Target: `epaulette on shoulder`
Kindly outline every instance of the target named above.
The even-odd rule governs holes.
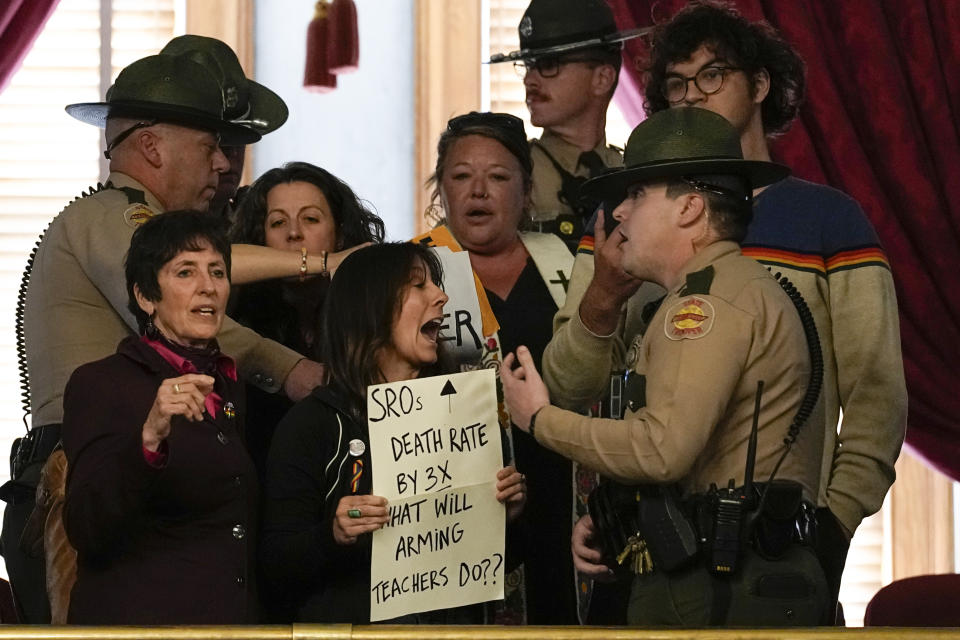
[[[114,190],[122,192],[126,197],[129,204],[147,204],[144,191],[128,187],[116,187],[109,180],[105,183],[98,182],[96,186],[92,186],[71,201],[68,205],[90,196],[109,190]]]
[[[686,277],[685,285],[681,291],[679,292],[681,296],[690,295],[708,295],[714,278],[715,273],[713,265],[708,265],[707,267],[699,271],[688,273]]]
[[[88,189],[81,192],[81,194],[69,202],[68,205],[95,194],[106,190],[114,188],[111,182],[107,181],[106,183],[102,183],[98,182],[95,186],[88,187]]]

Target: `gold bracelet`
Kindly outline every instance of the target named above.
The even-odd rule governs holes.
[[[299,279],[301,282],[305,280],[308,271],[307,267],[307,263],[308,253],[306,247],[301,247],[301,263],[299,269]]]
[[[328,252],[325,250],[322,251],[320,278],[329,278],[330,275],[327,269],[327,262]]]

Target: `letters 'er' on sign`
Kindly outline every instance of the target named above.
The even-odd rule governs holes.
[[[389,500],[390,523],[373,535],[371,571],[371,621],[385,620],[406,614],[478,603],[503,597],[505,509],[496,499],[496,474],[503,465],[493,370],[483,370],[372,386],[368,388],[368,412],[372,469],[373,493]]]
[[[450,299],[444,306],[444,319],[440,334],[446,348],[452,353],[458,365],[476,366],[479,362],[482,354],[483,334],[482,315],[474,281],[474,276],[468,253],[464,251],[456,252],[442,246],[433,248],[441,261],[444,277],[444,289]]]

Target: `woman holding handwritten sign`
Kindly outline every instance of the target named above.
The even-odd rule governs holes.
[[[361,249],[344,260],[330,286],[320,334],[330,380],[293,408],[279,424],[268,458],[262,553],[263,572],[276,597],[290,605],[289,617],[302,622],[339,622],[360,624],[369,622],[371,533],[388,522],[387,501],[371,494],[370,465],[366,396],[368,385],[442,374],[438,338],[447,296],[441,288],[441,265],[432,250],[415,244],[384,244]],[[525,497],[524,478],[510,466],[498,472],[497,499],[506,504],[508,518],[514,518],[522,508]],[[481,622],[464,609],[404,618],[402,622]]]

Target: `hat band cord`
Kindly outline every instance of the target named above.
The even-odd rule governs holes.
[[[269,126],[269,122],[265,120],[257,118],[251,119],[236,119],[229,121],[234,124],[246,126],[248,125],[256,127],[261,127],[265,128]]]
[[[730,189],[695,179],[684,175],[681,179],[687,184],[698,191],[713,193],[717,195],[729,197],[737,201],[747,202],[751,199],[749,195],[741,195]]]

